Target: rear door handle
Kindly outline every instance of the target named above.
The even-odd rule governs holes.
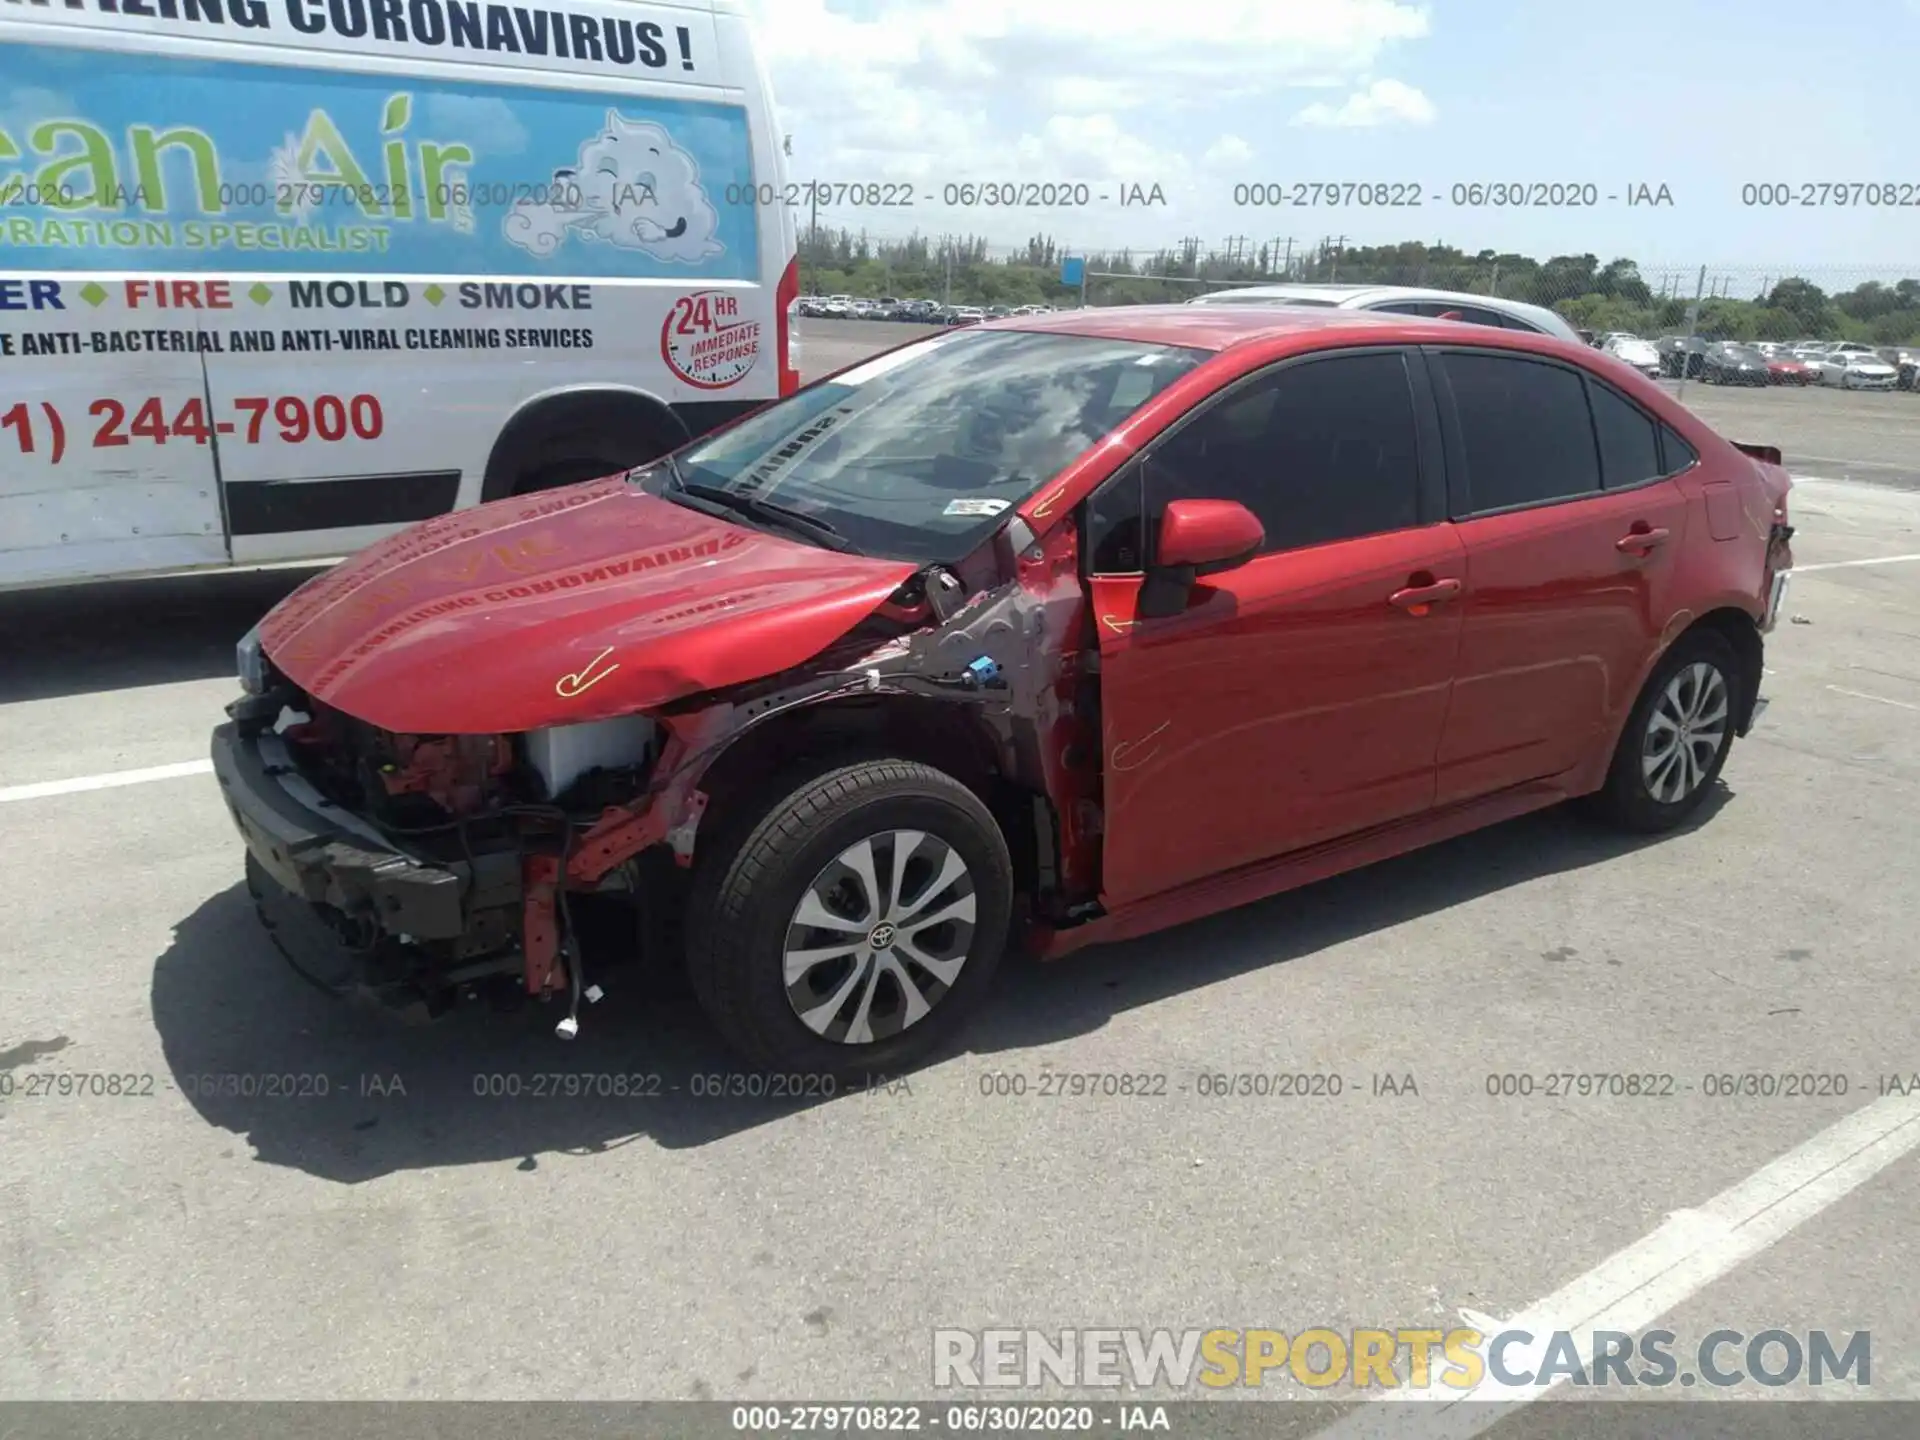
[[[1665,528],[1637,528],[1616,541],[1616,550],[1627,553],[1645,553],[1657,547],[1669,538],[1670,531]]]
[[[1424,615],[1431,605],[1451,599],[1458,595],[1463,587],[1459,579],[1444,579],[1431,584],[1400,589],[1389,596],[1389,603],[1414,615]]]

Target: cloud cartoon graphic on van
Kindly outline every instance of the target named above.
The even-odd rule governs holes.
[[[506,240],[539,258],[551,257],[570,238],[640,251],[659,260],[693,264],[725,252],[717,237],[718,214],[700,183],[698,163],[658,123],[630,121],[610,108],[603,130],[582,143],[576,164],[555,170],[545,196],[518,200],[502,223]]]

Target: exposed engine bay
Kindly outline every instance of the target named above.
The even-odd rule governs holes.
[[[253,855],[330,922],[355,962],[350,989],[431,1016],[483,984],[570,1002],[557,1033],[570,1038],[600,987],[588,983],[572,903],[587,896],[616,898],[640,910],[644,935],[671,932],[644,920],[665,918],[681,900],[708,804],[745,796],[784,760],[888,727],[899,743],[935,743],[968,751],[950,758],[994,785],[1011,820],[1033,835],[1042,893],[1030,898],[1034,921],[1069,926],[1092,911],[1098,835],[1098,714],[1072,526],[1037,541],[1017,522],[963,567],[929,566],[916,573],[860,624],[799,667],[722,691],[679,697],[651,711],[506,734],[394,734],[318,701],[268,664],[257,691],[228,708],[238,737],[216,766]],[[249,747],[279,787],[349,831],[349,838],[261,834],[261,818],[239,803]]]

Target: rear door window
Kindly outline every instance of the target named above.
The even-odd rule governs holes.
[[[1567,367],[1518,356],[1450,350],[1443,361],[1466,465],[1471,512],[1476,514],[1595,494],[1601,490],[1600,462],[1582,374]]]
[[[1601,462],[1603,486],[1608,489],[1628,488],[1660,477],[1665,473],[1661,460],[1658,426],[1645,413],[1610,388],[1588,377],[1588,390]]]

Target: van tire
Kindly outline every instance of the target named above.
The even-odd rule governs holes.
[[[1011,923],[1014,879],[1007,843],[984,802],[958,780],[929,766],[899,759],[873,759],[840,766],[805,780],[727,836],[696,871],[686,922],[688,974],[701,1005],[729,1046],[746,1062],[768,1072],[848,1079],[896,1074],[930,1056],[958,1030],[986,993],[1002,955]],[[906,1002],[905,991],[865,946],[838,972],[827,962],[790,989],[783,970],[801,906],[846,854],[872,844],[885,857],[901,832],[919,832],[965,867],[953,885],[972,888],[972,929],[956,936],[963,958],[952,980],[920,1018],[888,1029]],[[815,981],[832,993],[844,975],[854,997],[870,991],[877,1038],[863,1044],[827,1037],[804,1023],[795,991]],[[909,869],[901,891],[919,890],[916,903],[885,907],[884,915],[924,916],[949,907],[947,888],[936,894]],[[941,932],[922,928],[915,940]],[[923,985],[930,972],[914,970]]]
[[[550,397],[515,415],[502,432],[487,463],[482,499],[489,500],[529,494],[605,477],[651,462],[687,441],[687,429],[674,413],[656,402],[624,393],[579,392]]]
[[[603,443],[584,453],[566,455],[562,458],[551,458],[551,451],[521,471],[514,482],[511,494],[519,496],[598,479],[649,463],[674,447],[675,442],[653,431],[634,431],[625,444]]]

